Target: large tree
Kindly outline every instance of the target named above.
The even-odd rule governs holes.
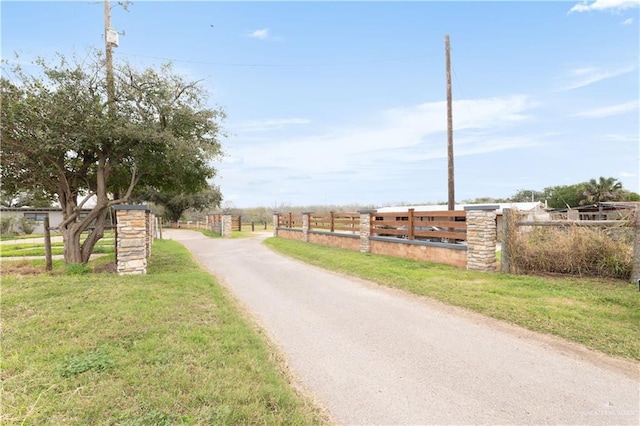
[[[178,222],[185,211],[191,209],[201,211],[205,209],[214,209],[220,206],[222,200],[222,196],[218,187],[212,185],[205,190],[196,193],[168,192],[159,191],[154,188],[145,188],[136,195],[139,199],[161,205],[164,209],[164,217],[171,222]]]
[[[97,52],[81,63],[68,61],[62,57],[53,65],[39,59],[37,73],[27,74],[19,67],[7,67],[1,81],[1,133],[2,177],[3,189],[27,191],[37,189],[56,195],[63,212],[63,222],[59,227],[64,239],[64,255],[67,263],[87,263],[96,243],[103,235],[106,215],[110,206],[128,202],[133,191],[138,185],[165,191],[193,193],[205,190],[215,171],[210,162],[221,153],[219,121],[225,117],[221,109],[207,106],[206,94],[196,82],[189,82],[174,73],[168,64],[155,69],[138,70],[127,64],[116,66],[114,95],[108,100],[102,56]],[[81,234],[91,227],[94,231],[81,243]],[[91,205],[90,213],[80,219],[80,210]]]
[[[581,200],[581,204],[592,204],[609,201],[624,199],[624,191],[621,183],[612,177],[607,178],[599,177],[599,180],[591,179],[584,184],[584,188],[583,195],[585,198]]]

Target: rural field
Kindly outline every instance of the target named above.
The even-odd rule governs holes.
[[[185,248],[172,241],[155,241],[147,276],[121,276],[105,273],[88,273],[107,269],[114,256],[107,256],[91,262],[89,268],[65,268],[61,261],[55,261],[53,274],[42,274],[43,262],[23,261],[2,263],[3,368],[2,424],[120,424],[124,425],[207,424],[319,424],[327,421],[310,399],[295,391],[279,352],[269,344],[262,331],[243,315],[231,296],[206,272],[196,265]]]
[[[51,274],[43,274],[44,260],[2,262],[3,295],[1,304],[3,321],[3,424],[71,423],[76,424],[317,424],[330,423],[330,417],[298,389],[277,349],[272,346],[262,330],[244,315],[232,296],[209,274],[199,267],[184,247],[168,239],[155,241],[147,276],[118,276],[113,273],[113,254],[91,261],[88,267],[68,268],[58,259]],[[361,253],[276,238],[266,238],[265,244],[278,252],[322,268],[357,277],[464,308],[538,332],[550,334],[618,358],[640,362],[640,300],[636,287],[623,281],[471,272],[451,267],[389,257]],[[232,235],[236,239],[253,235],[245,231]],[[206,230],[203,235],[220,238]]]

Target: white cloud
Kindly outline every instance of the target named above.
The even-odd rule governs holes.
[[[631,8],[640,4],[640,0],[596,0],[592,2],[583,1],[573,6],[569,11],[569,13],[576,12],[603,11],[607,10],[611,11],[622,10],[626,9]]]
[[[632,178],[638,176],[636,173],[629,172],[623,171],[619,173],[618,176],[622,178]]]
[[[623,24],[621,25],[631,25],[634,21],[634,19],[633,18],[629,18],[627,19],[621,23]]]
[[[251,38],[262,39],[262,40],[267,39],[270,37],[270,30],[267,28],[263,29],[258,29],[251,32],[247,35]]]
[[[606,134],[608,135],[604,135],[604,140],[606,140],[612,142],[621,142],[625,143],[628,142],[637,143],[640,138],[638,135],[634,135],[612,134]]]
[[[616,105],[599,108],[581,112],[574,114],[574,116],[578,117],[597,118],[601,118],[616,115],[622,114],[638,109],[639,105],[638,101],[632,101]]]
[[[348,170],[357,172],[359,179],[375,179],[381,168],[403,169],[403,164],[413,163],[417,160],[425,160],[446,157],[446,102],[432,102],[382,111],[368,123],[352,127],[328,129],[306,137],[276,137],[263,139],[257,144],[247,143],[246,139],[240,138],[230,155],[243,158],[242,173],[276,164],[282,167],[276,174],[316,176],[322,174],[337,174]],[[536,143],[532,139],[497,137],[494,133],[527,119],[527,112],[536,106],[527,96],[513,96],[504,98],[492,98],[476,100],[462,100],[454,102],[454,143],[456,147],[456,156],[479,154],[518,148]]]
[[[636,66],[630,66],[613,70],[604,70],[593,67],[583,68],[579,68],[572,71],[570,77],[568,77],[574,81],[572,81],[556,91],[564,91],[571,90],[583,87],[608,79],[612,78],[632,72],[636,70]]]

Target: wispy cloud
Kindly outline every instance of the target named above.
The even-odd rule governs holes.
[[[242,122],[233,128],[233,132],[261,132],[281,129],[287,126],[307,124],[311,123],[310,119],[299,118],[286,118],[284,119],[268,119],[253,121]]]
[[[634,19],[633,18],[629,18],[625,20],[620,24],[627,26],[630,25],[634,22]]]
[[[578,117],[597,118],[601,118],[626,113],[638,109],[639,105],[638,100],[632,101],[621,104],[599,108],[581,112],[574,114],[574,116]]]
[[[596,0],[592,2],[584,1],[576,4],[570,9],[568,13],[577,12],[602,11],[613,11],[622,10],[634,7],[640,5],[640,0]]]
[[[636,135],[614,134],[606,134],[608,135],[604,135],[603,139],[607,141],[614,142],[621,142],[625,143],[630,142],[635,143],[639,140],[639,136],[636,134]]]
[[[271,37],[269,28],[265,28],[263,29],[258,29],[253,31],[248,34],[248,37],[262,40],[267,39]]]
[[[632,72],[636,70],[636,66],[630,66],[612,70],[609,69],[605,70],[593,67],[573,69],[569,78],[573,80],[556,91],[564,91],[571,90],[587,86],[608,79],[612,78]]]
[[[430,102],[380,112],[374,120],[375,124],[322,130],[313,135],[298,137],[276,137],[261,140],[258,144],[238,143],[230,154],[244,159],[243,169],[278,163],[289,170],[288,175],[301,175],[323,173],[336,173],[349,170],[367,174],[390,164],[400,168],[403,161],[446,157],[446,144],[441,143],[446,132],[446,102]],[[476,100],[461,100],[453,103],[456,114],[455,124],[458,148],[456,155],[469,155],[518,148],[532,143],[518,138],[498,138],[492,133],[528,119],[530,111],[537,105],[526,96],[513,96],[504,98],[492,98]],[[277,125],[283,122],[306,123],[304,119],[265,120],[261,123]],[[255,151],[259,144],[261,154],[256,156]],[[313,153],[313,161],[308,161],[309,153]],[[255,122],[256,129],[260,122]]]

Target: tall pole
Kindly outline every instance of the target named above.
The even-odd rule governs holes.
[[[113,52],[112,54],[113,45],[109,36],[109,31],[111,27],[111,12],[109,0],[104,0],[105,32],[104,36],[105,40],[105,53],[107,94],[107,101],[109,113],[113,115],[114,111],[113,105],[115,96],[115,87],[113,67]]]
[[[453,211],[455,208],[455,196],[454,173],[453,139],[452,101],[451,69],[450,52],[450,44],[449,35],[445,35],[446,64],[447,97],[447,132],[448,140],[447,144],[448,166],[448,210]]]

